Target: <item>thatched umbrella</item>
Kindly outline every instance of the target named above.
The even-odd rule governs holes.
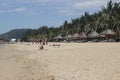
[[[60,35],[59,35],[55,37],[54,36],[53,40],[58,41],[63,41],[65,39]]]
[[[55,39],[60,39],[64,38],[60,35],[59,35],[55,37],[53,38]]]
[[[99,37],[103,38],[107,36],[104,35],[99,35]]]
[[[100,35],[111,36],[116,36],[116,33],[109,29],[106,30],[99,34],[102,34]]]
[[[76,33],[73,35],[72,36],[73,39],[77,39],[81,37],[80,36],[78,33]]]
[[[64,37],[68,39],[69,37],[69,39],[72,38],[72,35],[68,34],[70,35],[67,35]]]
[[[107,36],[105,38],[109,41],[114,41],[116,39],[112,38],[116,36],[116,33],[109,29],[106,30],[99,34]]]
[[[95,31],[94,31],[88,34],[89,39],[90,38],[96,38],[100,35]]]
[[[87,34],[86,36],[85,32],[80,32],[80,36],[79,34],[80,38],[81,39],[83,39],[87,38]]]
[[[69,43],[71,41],[72,37],[73,36],[69,34],[65,36],[65,38]]]

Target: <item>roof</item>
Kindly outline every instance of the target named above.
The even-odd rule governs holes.
[[[116,33],[109,29],[106,30],[99,34],[104,35],[116,35]]]
[[[72,38],[72,35],[68,34],[70,35],[66,35],[65,38]]]
[[[99,36],[99,34],[95,31],[94,31],[88,34],[89,39],[90,38],[94,38]]]
[[[64,38],[60,35],[59,35],[55,37],[53,38],[55,39],[59,39]]]
[[[81,36],[77,33],[76,32],[75,34],[71,36],[74,38],[79,38]]]
[[[87,36],[85,32],[80,32],[80,36],[79,34],[80,38],[87,38]]]

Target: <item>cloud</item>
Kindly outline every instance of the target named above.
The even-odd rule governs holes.
[[[26,3],[38,3],[45,2],[49,2],[51,0],[20,0],[21,2]]]
[[[0,10],[0,13],[9,13],[18,12],[22,12],[26,11],[26,8],[22,7],[21,8],[17,8],[4,10]]]
[[[60,9],[62,10],[58,10],[57,13],[63,14],[68,16],[75,15],[77,14],[72,10],[64,9]]]
[[[0,6],[4,6],[3,7],[7,5],[6,3],[0,3]]]
[[[34,14],[38,13],[36,14],[39,14],[41,10],[44,13],[48,13],[46,12],[52,13],[56,13],[60,15],[60,14],[63,15],[71,16],[74,15],[79,15],[85,12],[85,11],[94,12],[101,9],[99,8],[102,7],[104,5],[106,5],[109,0],[10,0],[12,1],[8,0],[4,0],[7,2],[5,3],[9,3],[9,7],[10,6],[12,5],[13,6],[9,8],[13,8],[11,9],[8,8],[10,7],[4,8],[6,7],[0,8],[0,13],[5,13],[9,12],[7,13],[16,12],[26,12],[28,14],[32,13]],[[120,2],[120,0],[111,0],[114,2]],[[5,4],[0,4],[1,7],[1,5],[3,6],[7,5]],[[24,6],[28,8],[21,7]]]
[[[90,11],[97,10],[101,7],[99,6],[105,5],[105,2],[103,1],[89,0],[85,0],[87,1],[72,1],[68,4],[66,6],[64,2],[64,6],[62,6],[56,10],[58,11],[56,12],[63,14],[64,15],[71,16],[72,14],[72,16],[76,15],[80,15],[84,13],[86,11]]]
[[[25,2],[32,3],[30,2],[34,3],[32,2],[37,3],[39,2],[40,4],[41,2],[46,3],[47,2],[48,4],[48,2],[52,3],[56,3],[57,2],[58,3],[72,1],[70,0],[22,0],[20,1]]]
[[[83,0],[79,1],[81,0],[70,1],[70,2],[67,0],[69,3],[67,6],[66,3],[62,3],[64,4],[63,8],[61,5],[61,9],[57,9],[58,11],[57,12],[62,14],[65,15],[80,15],[84,13],[86,11],[90,12],[91,13],[95,12],[101,9],[102,6],[106,6],[107,4],[107,2],[111,1],[109,0]],[[111,0],[114,2],[120,2],[120,0]]]
[[[1,1],[0,5],[0,9],[10,7],[9,4],[4,2],[3,4]]]
[[[82,9],[89,10],[87,9],[97,8],[95,7],[99,8],[101,6],[106,4],[105,1],[101,1],[93,0],[88,0],[90,1],[78,2],[75,4],[74,3],[74,8],[77,9]]]
[[[100,10],[102,6],[106,6],[107,4],[110,0],[87,0],[85,1],[80,1],[74,4],[74,8],[80,10],[88,10],[86,11],[90,10],[88,11],[95,10]],[[120,2],[120,0],[111,0],[114,2]]]

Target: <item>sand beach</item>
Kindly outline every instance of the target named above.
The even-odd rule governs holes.
[[[111,43],[107,42],[109,43],[56,43],[62,45],[60,46],[52,46],[53,44],[57,44],[55,43],[49,43],[48,45],[44,46],[44,49],[43,50],[39,50],[38,44],[27,43],[11,44],[5,44],[3,48],[2,46],[0,49],[0,80],[120,80],[120,43]]]

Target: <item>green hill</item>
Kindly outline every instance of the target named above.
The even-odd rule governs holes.
[[[12,30],[6,33],[0,35],[0,39],[7,41],[9,41],[9,39],[16,38],[17,39],[21,39],[23,37],[23,33],[24,35],[26,31],[27,33],[28,29],[15,29],[13,30]]]

